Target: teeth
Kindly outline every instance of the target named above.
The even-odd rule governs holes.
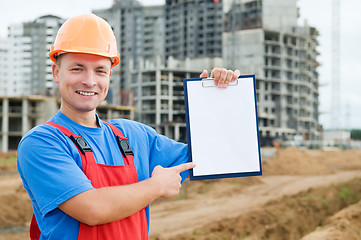
[[[82,95],[89,96],[95,95],[95,93],[93,92],[88,92],[78,91],[76,92]]]

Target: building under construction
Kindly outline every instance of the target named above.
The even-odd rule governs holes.
[[[109,92],[107,97],[107,101],[113,104],[129,105],[133,105],[131,93],[130,84],[131,80],[130,69],[139,69],[139,63],[142,58],[145,61],[155,61],[156,56],[163,57],[164,47],[163,41],[164,37],[164,6],[142,6],[137,0],[114,0],[113,4],[110,8],[93,10],[93,13],[105,19],[111,26],[117,39],[118,49],[120,56],[120,61],[119,66],[114,67],[111,79]]]
[[[316,59],[318,55],[317,48],[318,44],[317,39],[318,33],[316,29],[305,24],[302,26],[298,26],[298,9],[296,0],[230,0],[224,5],[225,17],[225,31],[223,35],[223,53],[224,65],[229,68],[239,68],[243,74],[255,74],[257,81],[257,95],[260,136],[264,137],[277,138],[281,140],[290,140],[297,136],[301,137],[305,140],[315,140],[320,138],[318,119],[319,96],[318,87],[318,75],[317,68],[319,64]]]
[[[134,92],[134,101],[137,109],[135,119],[155,128],[157,132],[165,135],[177,141],[186,142],[186,126],[184,101],[183,80],[190,78],[195,78],[199,77],[201,71],[206,68],[211,68],[222,64],[221,58],[212,59],[208,58],[194,59],[176,60],[170,57],[166,64],[162,64],[159,57],[156,64],[152,65],[141,63],[140,69],[133,70],[132,75],[132,81],[131,85]]]

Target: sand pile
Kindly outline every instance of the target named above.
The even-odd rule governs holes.
[[[26,226],[31,218],[32,214],[32,209],[30,200],[28,196],[24,191],[20,191],[15,193],[0,195],[0,228],[3,228],[11,226]]]
[[[361,227],[361,202],[350,206],[338,212],[332,216],[328,218],[322,223],[322,227],[317,228],[315,231],[309,234],[302,238],[302,240],[308,240],[329,239],[333,239],[337,240],[338,239],[357,240],[361,239],[360,231]]]
[[[344,151],[331,151],[309,150],[303,150],[295,148],[286,148],[288,149],[279,150],[274,157],[266,160],[262,162],[264,175],[316,175],[329,174],[333,173],[337,170],[354,170],[361,169],[361,151],[352,150]]]

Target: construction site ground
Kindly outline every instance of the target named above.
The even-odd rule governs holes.
[[[262,150],[262,161],[263,175],[255,177],[194,181],[185,180],[181,193],[176,199],[160,199],[154,202],[151,207],[151,216],[150,239],[157,240],[186,240],[190,239],[203,240],[209,239],[254,240],[266,239],[273,240],[291,240],[295,239],[310,240],[352,240],[361,239],[361,150],[303,150],[295,148],[278,149],[266,148]],[[10,164],[0,164],[0,240],[28,240],[29,223],[32,215],[31,202],[22,186],[14,162]]]

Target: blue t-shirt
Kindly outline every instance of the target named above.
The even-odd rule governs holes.
[[[80,223],[60,210],[58,206],[65,201],[76,195],[93,188],[90,182],[82,171],[82,162],[79,152],[72,140],[56,128],[49,125],[40,125],[29,131],[22,139],[18,147],[17,166],[25,188],[30,196],[37,221],[42,233],[41,239],[77,239]],[[155,166],[160,165],[164,167],[169,167],[178,165],[188,161],[187,146],[156,133],[152,128],[140,123],[123,119],[117,119],[109,122],[121,130],[124,136],[128,138],[131,147],[134,153],[134,161],[137,171],[139,181],[149,178]],[[114,135],[110,128],[97,117],[100,128],[91,128],[80,125],[70,119],[58,110],[56,115],[49,120],[67,128],[75,134],[82,136],[92,149],[96,162],[109,165],[125,165]],[[149,228],[149,207],[146,207],[146,213]],[[187,177],[188,171],[181,173],[183,180]]]

